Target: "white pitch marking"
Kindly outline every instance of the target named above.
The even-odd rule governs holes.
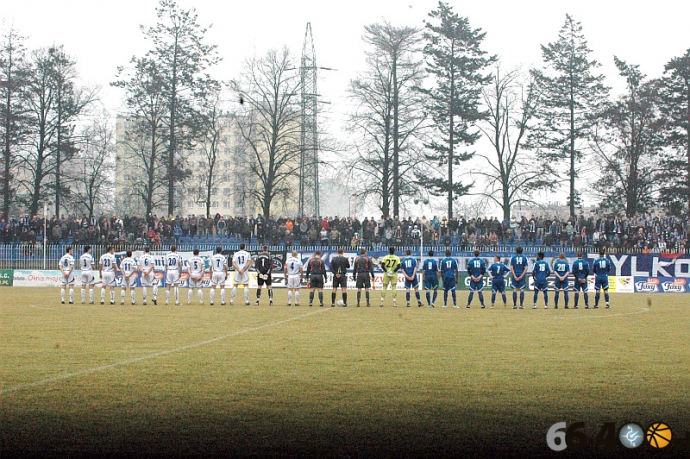
[[[136,363],[146,360],[179,352],[200,347],[243,334],[282,324],[327,311],[331,311],[331,307],[280,321],[246,329],[230,333],[225,335],[200,342],[164,351],[154,353],[88,369],[60,375],[29,383],[21,384],[6,389],[0,390],[0,395],[10,393],[75,377],[94,373],[125,365]]]
[[[30,305],[30,307],[38,309],[47,310],[56,310],[53,308],[47,308],[34,305]]]

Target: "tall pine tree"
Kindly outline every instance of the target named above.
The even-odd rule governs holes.
[[[481,135],[474,125],[486,115],[480,108],[482,88],[492,80],[485,71],[497,58],[488,55],[480,48],[486,34],[479,29],[472,29],[467,18],[458,16],[447,3],[439,2],[438,9],[429,12],[430,21],[426,23],[425,39],[426,43],[424,50],[428,72],[434,79],[433,88],[422,90],[427,97],[427,110],[434,122],[434,130],[431,141],[426,145],[431,152],[426,155],[427,160],[438,164],[441,171],[443,164],[447,166],[446,173],[439,176],[427,175],[417,179],[434,195],[447,197],[447,207],[448,219],[453,217],[453,198],[467,194],[470,185],[465,185],[455,177],[454,170],[462,162],[470,159],[474,153],[461,148],[473,145]]]
[[[672,59],[666,64],[664,74],[660,81],[661,109],[666,123],[665,135],[667,144],[671,149],[670,155],[666,156],[662,164],[661,184],[660,197],[668,211],[675,215],[690,216],[690,48],[684,55]]]
[[[564,173],[569,183],[568,205],[571,216],[575,214],[575,208],[581,199],[576,184],[581,162],[589,142],[593,136],[593,127],[606,102],[608,90],[603,83],[603,75],[593,73],[601,65],[595,60],[590,58],[591,51],[583,34],[581,23],[574,21],[571,15],[566,15],[566,21],[559,33],[557,41],[541,46],[545,67],[541,70],[536,69],[532,71],[541,96],[541,103],[538,115],[540,122],[532,134],[530,143],[537,148],[542,160],[556,165],[563,164],[560,171],[556,166],[554,179],[561,178]]]

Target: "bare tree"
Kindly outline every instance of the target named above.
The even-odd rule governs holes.
[[[363,40],[371,47],[367,54],[367,70],[350,83],[349,96],[357,105],[348,122],[348,130],[356,136],[352,147],[357,153],[357,157],[350,167],[352,174],[361,186],[356,195],[362,197],[375,197],[383,214],[388,216],[392,213],[396,216],[400,215],[402,197],[413,195],[417,187],[414,181],[413,167],[420,168],[421,147],[418,143],[425,119],[420,94],[417,90],[423,79],[423,62],[421,56],[421,34],[418,28],[406,27],[396,27],[387,22],[365,26]]]
[[[299,93],[299,74],[294,71],[295,61],[288,49],[284,47],[281,51],[271,50],[261,59],[252,58],[245,62],[244,69],[239,78],[230,82],[230,88],[243,103],[243,108],[236,117],[237,125],[240,135],[246,144],[251,156],[249,167],[252,178],[256,180],[257,186],[248,190],[249,194],[258,200],[265,218],[270,216],[274,202],[278,198],[288,199],[294,197],[300,154],[300,113],[297,101]]]
[[[512,207],[516,204],[532,202],[529,196],[531,191],[551,187],[551,183],[543,179],[547,176],[545,169],[549,164],[536,161],[536,156],[525,147],[526,139],[530,123],[534,119],[538,103],[538,97],[533,78],[525,82],[521,81],[522,77],[518,70],[511,70],[504,73],[499,62],[495,67],[492,83],[482,89],[483,102],[487,110],[487,119],[477,125],[492,147],[492,153],[477,153],[477,157],[482,159],[482,167],[472,173],[482,177],[486,185],[484,191],[479,193],[495,203],[501,208],[505,219],[510,219]]]
[[[70,182],[72,191],[71,200],[75,207],[81,207],[89,218],[93,217],[98,209],[110,206],[113,202],[114,182],[113,184],[114,163],[115,133],[111,126],[111,118],[105,110],[97,114],[92,121],[81,130],[80,135],[81,141],[77,156],[70,162],[66,178]]]

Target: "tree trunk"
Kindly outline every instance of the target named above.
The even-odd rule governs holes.
[[[170,100],[170,122],[169,131],[170,135],[169,142],[168,171],[169,176],[168,189],[168,216],[173,216],[175,207],[174,199],[175,183],[175,163],[176,141],[176,129],[175,131],[176,117],[177,63],[178,48],[177,39],[176,37],[172,67],[172,78]]]
[[[56,155],[55,178],[55,215],[59,217],[60,203],[60,192],[61,194],[60,186],[61,164],[62,134],[62,93],[62,86],[60,82],[57,91],[57,142]]]
[[[394,52],[392,62],[393,98],[393,130],[392,134],[393,140],[393,217],[399,217],[400,192],[399,161],[399,91],[397,79],[397,56]]]
[[[2,215],[7,222],[9,222],[10,203],[12,196],[10,185],[11,177],[10,178],[11,168],[11,141],[10,134],[12,123],[11,124],[12,80],[12,62],[10,57],[8,64],[7,93],[5,101],[6,105],[5,110],[5,141],[3,159],[4,166],[3,185],[3,204]]]
[[[569,190],[570,195],[569,212],[571,217],[575,217],[575,198],[576,194],[575,185],[576,166],[575,145],[575,125],[574,102],[574,98],[572,81],[571,77],[570,100],[570,169],[570,192]]]

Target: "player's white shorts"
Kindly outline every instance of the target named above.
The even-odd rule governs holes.
[[[95,281],[93,271],[82,271],[81,275],[81,279],[82,285],[93,285]]]
[[[199,288],[203,287],[203,274],[196,280],[193,279],[194,274],[190,274],[188,280],[188,284],[189,288]]]
[[[180,275],[179,271],[173,270],[167,272],[166,279],[166,285],[174,285],[179,284],[180,280]]]
[[[242,284],[249,284],[249,273],[245,271],[243,274],[239,274],[236,270],[234,273],[234,283],[235,285]]]
[[[129,276],[129,279],[125,279],[124,274],[123,274],[122,278],[121,287],[124,288],[132,288],[136,287],[136,282],[137,274],[134,273]]]
[[[116,284],[115,273],[111,271],[112,272],[103,272],[102,275],[102,286],[105,287],[114,287]]]
[[[142,274],[140,278],[141,280],[142,287],[152,287],[154,284],[156,280],[153,271],[148,275]]]
[[[289,275],[287,279],[287,287],[295,289],[300,288],[301,281],[301,277],[298,273],[297,275]]]
[[[62,284],[65,285],[71,285],[75,283],[75,279],[74,272],[68,275],[68,272],[63,272],[62,280]]]
[[[222,272],[213,272],[212,274],[211,281],[211,285],[213,286],[217,286],[219,285],[224,286],[224,285],[226,281],[226,277],[225,272],[220,271]]]

